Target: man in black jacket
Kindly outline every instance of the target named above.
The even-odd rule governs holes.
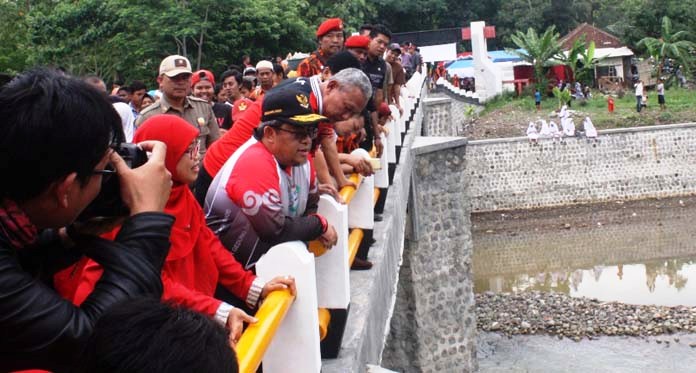
[[[137,169],[130,169],[121,157],[110,149],[110,145],[122,141],[123,135],[118,115],[103,94],[81,81],[51,70],[39,69],[21,75],[0,89],[0,243],[0,371],[37,368],[63,372],[75,364],[97,320],[113,304],[135,296],[146,295],[159,298],[162,290],[160,270],[168,251],[170,233],[173,217],[162,213],[171,188],[171,178],[164,165],[165,145],[157,142],[142,143],[141,147],[152,154],[148,162]],[[106,169],[110,164],[120,181],[121,197],[131,212],[114,242],[78,233],[55,233],[72,222],[99,193],[103,179],[114,171]],[[61,298],[51,287],[51,279],[55,272],[75,262],[82,254],[92,258],[104,267],[104,274],[87,300],[79,308]]]

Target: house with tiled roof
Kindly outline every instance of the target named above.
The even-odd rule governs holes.
[[[631,71],[631,61],[634,54],[630,49],[622,44],[619,38],[605,31],[586,23],[583,23],[560,39],[563,50],[567,51],[571,48],[575,41],[579,39],[584,35],[587,44],[593,40],[595,44],[595,57],[602,59],[595,69],[595,77],[598,81],[603,77],[607,77],[611,80],[617,82],[630,82],[633,75]]]

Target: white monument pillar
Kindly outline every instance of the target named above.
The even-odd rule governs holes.
[[[470,23],[471,34],[472,54],[474,61],[476,95],[482,103],[498,94],[502,93],[503,87],[502,83],[503,77],[502,71],[488,58],[487,49],[487,42],[484,33],[485,22],[480,21]]]

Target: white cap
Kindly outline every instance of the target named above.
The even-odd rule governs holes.
[[[272,72],[273,68],[273,64],[270,61],[264,60],[260,61],[259,61],[256,66],[256,70],[258,71],[261,69],[266,68],[271,70]]]
[[[191,65],[189,61],[186,57],[178,55],[171,55],[162,60],[159,69],[159,75],[165,74],[169,77],[173,77],[182,73],[192,73]]]

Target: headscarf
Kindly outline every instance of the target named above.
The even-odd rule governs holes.
[[[182,118],[172,115],[156,115],[145,121],[137,130],[134,137],[134,143],[149,140],[156,140],[164,142],[167,147],[165,165],[172,175],[173,184],[170,196],[165,207],[164,212],[175,216],[175,221],[170,239],[172,244],[167,260],[174,260],[179,259],[187,255],[192,251],[201,230],[202,218],[195,198],[188,185],[180,182],[176,170],[177,164],[194,139],[198,138],[198,130]]]

